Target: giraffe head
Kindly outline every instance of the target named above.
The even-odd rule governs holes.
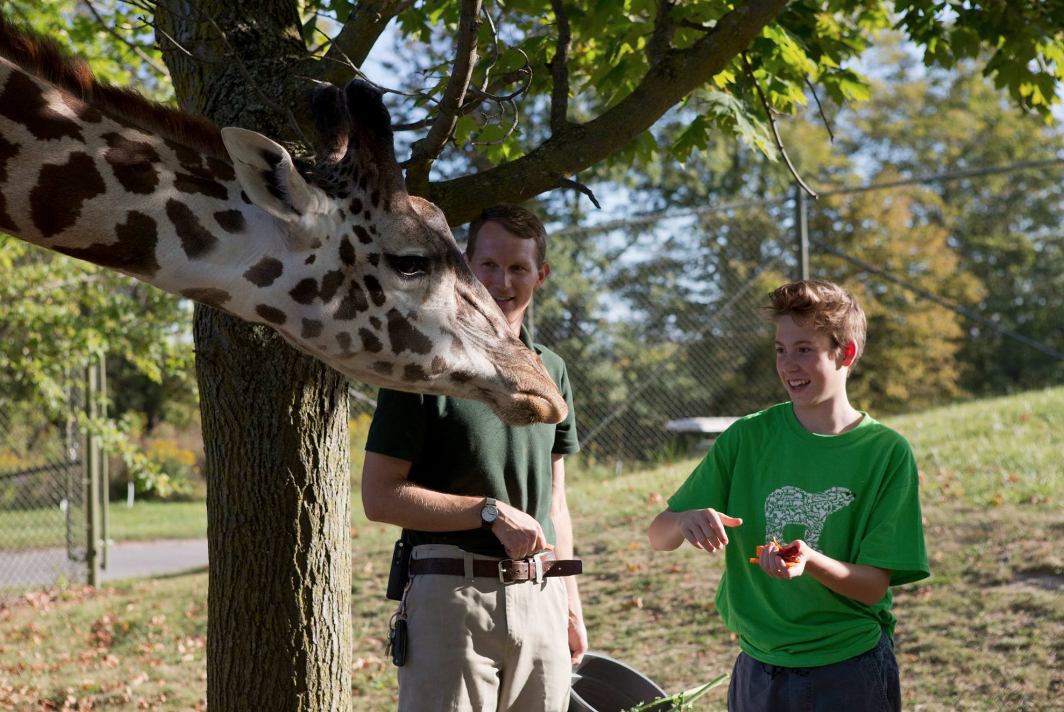
[[[389,115],[376,88],[357,79],[341,89],[326,84],[318,87],[311,98],[318,129],[317,161],[313,167],[298,164],[282,146],[259,134],[234,127],[221,130],[244,196],[269,216],[265,226],[279,235],[283,250],[274,249],[246,269],[243,288],[254,292],[255,313],[297,347],[353,378],[396,389],[473,398],[485,402],[507,423],[558,422],[566,416],[566,404],[535,353],[513,336],[499,308],[469,270],[442,212],[431,202],[408,194],[394,152]]]
[[[296,163],[284,148],[260,135],[239,129],[221,129],[195,116],[154,103],[133,92],[99,83],[83,61],[70,58],[48,39],[10,25],[0,13],[0,229],[23,240],[124,273],[162,289],[276,328],[293,345],[357,380],[404,390],[469,398],[485,402],[507,423],[560,422],[567,405],[536,355],[512,336],[498,307],[469,271],[438,208],[407,193],[393,149],[389,117],[378,92],[366,83],[319,87],[312,99],[319,140],[315,166]]]

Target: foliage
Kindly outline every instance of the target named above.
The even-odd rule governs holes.
[[[886,29],[898,29],[921,50],[925,66],[951,69],[960,62],[984,58],[983,74],[1009,93],[1015,104],[1048,120],[1064,74],[1061,34],[1064,9],[1033,2],[984,4],[946,3],[918,0],[892,3],[840,0],[824,3],[807,0],[790,3],[747,49],[753,80],[738,55],[719,74],[684,98],[683,107],[693,114],[681,133],[663,142],[657,133],[616,152],[609,160],[622,167],[635,159],[645,165],[661,160],[665,152],[682,161],[694,150],[705,150],[711,143],[738,139],[774,158],[776,154],[753,79],[761,85],[774,111],[795,114],[807,104],[807,81],[840,105],[869,97],[872,82],[853,68]],[[688,50],[737,4],[727,0],[675,3],[652,0],[626,0],[621,5],[605,2],[576,2],[563,5],[573,39],[569,64],[573,118],[582,122],[604,113],[638,88],[666,49]],[[492,34],[481,28],[480,58],[472,81],[478,85],[490,67],[500,75],[520,68],[525,54],[534,70],[523,113],[542,111],[553,87],[549,66],[557,50],[558,19],[547,0],[510,0],[488,10],[496,16],[505,49],[493,67]],[[440,96],[449,75],[460,3],[416,3],[399,15],[401,58],[418,69],[400,77],[403,88]],[[471,145],[468,139],[497,140],[499,135],[481,133],[485,126],[497,127],[502,120],[475,114],[460,129],[456,148],[484,156],[495,165],[527,154],[545,139],[543,126],[526,127],[499,145]],[[316,9],[343,17],[350,5],[333,2],[306,2],[306,11]],[[401,108],[405,119],[423,116],[424,99]]]

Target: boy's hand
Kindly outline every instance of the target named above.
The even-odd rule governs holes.
[[[681,516],[679,523],[679,528],[685,539],[696,548],[714,552],[722,550],[729,541],[724,527],[736,527],[742,525],[742,520],[718,512],[711,508],[685,511]]]
[[[766,543],[763,547],[760,554],[760,565],[767,574],[775,578],[787,580],[799,577],[803,574],[812,549],[800,539],[780,547],[773,541]],[[794,549],[797,548],[797,562],[792,561],[789,565],[783,557],[777,554],[783,549]]]

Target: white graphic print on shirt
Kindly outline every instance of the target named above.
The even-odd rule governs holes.
[[[820,493],[810,493],[793,486],[785,486],[775,491],[767,497],[765,503],[766,525],[766,542],[775,538],[780,544],[784,543],[784,527],[789,524],[805,527],[804,542],[819,552],[818,544],[827,516],[845,507],[854,501],[854,495],[849,489],[842,487],[834,487]]]

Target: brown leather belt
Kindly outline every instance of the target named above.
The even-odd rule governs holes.
[[[510,559],[494,560],[472,559],[472,575],[476,577],[487,577],[496,578],[504,584],[534,581],[538,578],[569,576],[582,573],[582,560],[557,560],[552,552],[540,556],[524,559]],[[410,575],[442,575],[467,576],[465,559],[441,558],[425,558],[410,560]],[[536,567],[537,558],[542,564],[537,576]]]

